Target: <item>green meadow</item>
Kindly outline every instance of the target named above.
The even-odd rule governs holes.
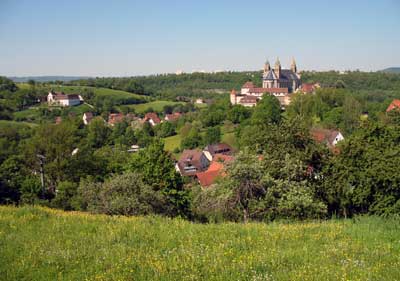
[[[0,280],[269,280],[400,280],[400,224],[398,219],[387,219],[375,217],[362,217],[354,219],[288,223],[283,222],[266,224],[262,223],[239,224],[233,223],[211,224],[199,224],[179,219],[171,219],[160,217],[116,217],[75,212],[66,212],[38,207],[23,207],[19,208],[2,206],[0,210]]]
[[[184,102],[165,101],[161,100],[156,100],[158,101],[153,101],[145,103],[128,105],[123,105],[119,107],[128,107],[134,109],[136,113],[143,113],[147,111],[149,109],[153,109],[154,112],[159,112],[159,113],[163,112],[164,108],[164,106],[169,105],[174,106],[172,105],[180,104],[184,104]]]

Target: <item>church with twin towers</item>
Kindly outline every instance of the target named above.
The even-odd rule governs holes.
[[[248,107],[255,106],[257,102],[261,99],[264,94],[268,94],[276,96],[283,107],[290,103],[291,94],[297,91],[301,85],[300,75],[298,72],[297,66],[294,57],[291,61],[290,69],[282,69],[279,57],[272,68],[268,60],[264,65],[262,77],[262,87],[257,87],[250,81],[245,83],[238,94],[234,89],[231,93],[230,98],[232,104],[240,104]]]

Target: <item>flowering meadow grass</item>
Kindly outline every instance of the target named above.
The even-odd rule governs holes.
[[[0,207],[0,280],[303,280],[400,280],[400,221],[395,219],[386,219],[375,217],[363,217],[352,220],[334,220],[319,222],[275,223],[268,224],[260,223],[238,224],[233,223],[213,224],[197,224],[179,219],[170,219],[158,217],[113,217],[74,212],[67,212],[37,207]]]

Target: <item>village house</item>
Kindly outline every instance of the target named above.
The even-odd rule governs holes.
[[[328,147],[332,148],[336,146],[339,141],[345,140],[343,136],[339,131],[335,130],[323,129],[318,128],[314,128],[310,130],[311,137],[317,142],[320,143],[325,143]]]
[[[178,120],[182,115],[180,112],[176,112],[171,114],[166,114],[165,118],[164,119],[165,121],[169,121],[173,122]]]
[[[111,126],[113,126],[118,123],[123,122],[125,117],[123,113],[110,113],[108,117],[108,124]]]
[[[64,94],[63,92],[59,93],[51,91],[50,90],[47,97],[47,101],[49,105],[68,106],[73,106],[81,104],[83,102],[83,98],[79,95],[75,94]]]
[[[130,113],[129,113],[125,115],[122,113],[110,113],[108,117],[108,123],[110,126],[114,126],[115,124],[123,122],[123,121],[130,122],[133,120],[138,119],[134,114]]]
[[[219,154],[220,155],[232,155],[233,153],[233,148],[229,145],[225,143],[218,143],[216,144],[208,145],[204,148],[203,152],[209,161],[212,161],[215,155]]]
[[[263,95],[268,94],[277,97],[280,102],[282,107],[284,107],[290,104],[291,95],[298,90],[301,85],[300,75],[297,70],[297,66],[293,58],[290,69],[282,69],[279,59],[275,62],[275,67],[272,69],[268,61],[264,64],[264,72],[262,78],[262,87],[258,88],[251,82],[247,82],[243,85],[239,94],[234,91],[231,92],[230,97],[231,104],[238,104],[249,107],[255,106],[260,99],[262,99]]]
[[[222,154],[216,154],[210,165],[206,171],[197,173],[196,177],[199,183],[202,187],[207,187],[211,185],[215,182],[218,177],[222,177],[225,176],[225,170],[226,164],[232,163],[231,162],[235,159],[231,156]]]
[[[300,92],[304,94],[314,94],[317,89],[321,88],[320,84],[318,83],[303,83],[300,87],[296,92]]]
[[[153,112],[148,112],[150,113],[146,113],[144,118],[143,121],[145,122],[149,122],[151,126],[154,126],[161,123],[161,121],[157,114]]]
[[[194,176],[197,174],[196,173],[205,171],[208,167],[210,162],[202,151],[195,149],[191,150],[184,150],[178,162],[177,162],[175,167],[178,172],[183,176]]]
[[[400,111],[400,100],[398,99],[394,99],[391,103],[386,110],[386,112],[389,112],[393,110],[397,110]]]
[[[82,115],[84,116],[82,117],[84,125],[88,125],[91,121],[93,118],[94,117],[92,112],[86,112]]]

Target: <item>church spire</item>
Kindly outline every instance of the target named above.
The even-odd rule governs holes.
[[[278,57],[275,63],[275,67],[274,71],[277,77],[280,78],[281,70],[281,65],[279,59],[279,57]]]
[[[267,60],[264,65],[264,72],[267,72],[271,70],[270,64],[268,60]]]
[[[297,67],[294,57],[292,59],[291,66],[291,70],[295,73],[297,73]]]

